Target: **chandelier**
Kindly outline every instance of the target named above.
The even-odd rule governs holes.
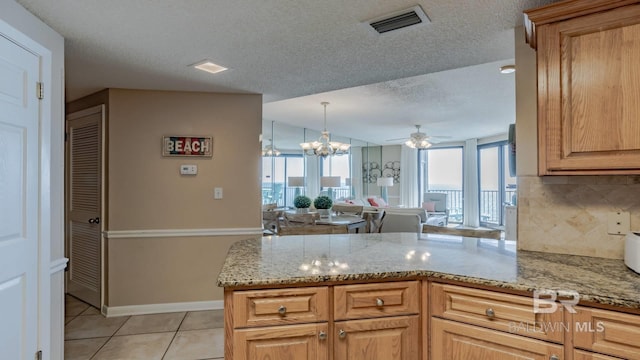
[[[324,128],[318,141],[301,143],[300,145],[302,148],[305,155],[314,155],[326,158],[327,156],[347,154],[351,144],[346,144],[334,141],[330,141],[330,135],[326,128],[326,108],[329,103],[327,102],[323,102],[320,104],[324,106]]]
[[[405,143],[408,147],[418,149],[427,149],[433,145],[428,141],[429,137],[427,134],[420,132],[420,125],[416,125],[417,132],[411,134],[409,139]]]

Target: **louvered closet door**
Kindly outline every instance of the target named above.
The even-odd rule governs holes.
[[[66,180],[67,192],[67,254],[70,259],[69,263],[68,284],[67,292],[100,309],[101,279],[101,247],[102,220],[101,207],[102,191],[101,187],[102,173],[102,127],[104,116],[104,105],[67,115],[67,176]]]

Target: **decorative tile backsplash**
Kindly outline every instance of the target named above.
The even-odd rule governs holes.
[[[518,249],[610,258],[623,258],[624,236],[607,234],[607,219],[609,213],[619,211],[631,212],[631,231],[640,231],[640,176],[555,176],[551,177],[518,176]]]

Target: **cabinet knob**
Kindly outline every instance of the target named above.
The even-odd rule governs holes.
[[[318,334],[320,340],[325,340],[327,339],[327,335],[326,332],[322,331],[320,331],[319,336]]]
[[[554,354],[550,356],[550,360],[560,360],[560,357],[557,355]]]
[[[376,304],[379,308],[380,307],[384,306],[384,303],[383,299],[379,298],[376,299]]]
[[[493,319],[495,317],[495,313],[493,309],[491,308],[487,308],[485,312],[486,316],[490,318],[491,319]]]
[[[346,338],[346,332],[342,329],[340,329],[338,334],[340,339],[342,339]]]
[[[287,310],[285,306],[283,305],[281,305],[278,309],[278,313],[281,315],[285,315]]]

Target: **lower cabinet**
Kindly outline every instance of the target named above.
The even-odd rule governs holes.
[[[334,360],[340,360],[417,360],[419,356],[419,342],[420,326],[419,315],[374,319],[339,321],[334,326],[336,338],[334,342]]]
[[[640,360],[640,315],[620,313],[608,310],[595,309],[579,306],[576,308],[577,312],[572,315],[574,347],[579,349],[586,350],[632,360]],[[591,355],[594,357],[574,357],[578,359],[609,359],[608,357],[597,355]]]
[[[231,360],[420,360],[421,352],[420,281],[413,280],[377,283],[276,289],[265,289],[233,291],[225,297],[225,311],[232,314],[226,318],[225,358]]]
[[[578,350],[574,350],[573,355],[573,360],[619,360],[619,358],[616,358],[600,354],[592,353],[584,351]]]
[[[302,359],[315,360],[329,360],[328,331],[328,323],[315,324],[289,325],[236,330],[233,339],[234,352],[233,359],[242,360],[298,360]]]
[[[431,323],[431,359],[464,360],[503,360],[522,359],[559,360],[564,358],[564,349],[562,345],[553,344],[543,341],[510,334],[499,331],[442,319],[432,318]]]

